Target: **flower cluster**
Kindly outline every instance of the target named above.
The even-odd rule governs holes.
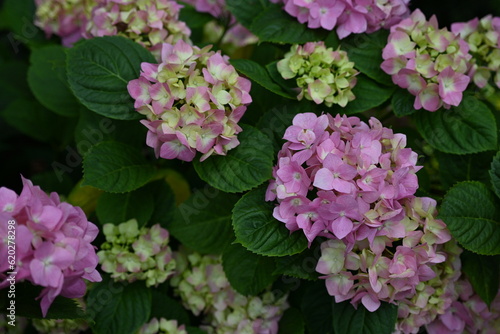
[[[416,294],[410,299],[403,299],[398,302],[398,320],[394,334],[405,333],[418,333],[421,327],[429,324],[435,320],[438,316],[446,313],[457,298],[457,294],[455,284],[460,277],[461,273],[461,265],[460,256],[462,249],[458,246],[454,240],[450,241],[437,247],[437,251],[446,255],[446,260],[443,262],[430,267],[436,273],[436,277],[428,281],[419,283],[416,287]]]
[[[227,24],[228,28],[227,29],[216,21],[215,20],[210,22],[205,25],[205,34],[208,35],[210,41],[216,43],[222,36],[221,44],[225,46],[225,49],[231,49],[235,50],[244,46],[257,43],[258,38],[242,25],[236,21],[236,18],[227,10],[225,0],[188,0],[184,2],[195,7],[196,10],[203,13],[208,13],[218,20],[223,24]]]
[[[147,323],[141,327],[137,334],[187,334],[187,332],[184,325],[179,326],[176,320],[167,320],[163,318],[158,319],[154,318],[148,323]]]
[[[391,76],[394,83],[407,90],[416,97],[414,104],[414,109],[423,109],[434,112],[443,106],[447,109],[451,106],[458,106],[462,99],[463,92],[471,79],[466,74],[469,70],[471,57],[469,53],[469,46],[462,38],[444,28],[439,30],[437,19],[434,15],[428,22],[421,10],[415,10],[410,17],[391,27],[391,32],[388,39],[388,43],[383,50],[382,56],[384,60],[380,67]]]
[[[329,294],[335,297],[336,302],[351,300],[352,304],[356,305],[360,302],[370,311],[376,311],[383,301],[392,303],[411,298],[417,294],[421,298],[420,303],[427,304],[424,295],[417,290],[422,287],[422,283],[430,280],[436,277],[436,273],[431,269],[433,265],[445,261],[446,257],[444,253],[438,251],[438,246],[452,239],[443,222],[435,219],[435,201],[429,198],[419,198],[415,197],[406,199],[402,202],[404,219],[400,220],[388,220],[372,233],[358,234],[355,242],[334,239],[321,243],[321,256],[315,270],[326,276],[320,277],[326,280],[326,286]]]
[[[179,274],[171,279],[171,283],[175,288],[176,293],[179,294],[185,307],[197,315],[203,314],[202,328],[210,334],[230,334],[234,333],[257,334],[261,333],[274,334],[278,333],[278,323],[284,311],[288,306],[285,295],[278,299],[269,291],[265,292],[259,296],[252,296],[246,297],[236,292],[230,285],[223,271],[220,257],[210,256],[202,256],[196,253],[187,254],[180,252],[175,254],[178,264]]]
[[[297,18],[300,23],[307,23],[309,28],[322,28],[328,30],[333,30],[336,26],[336,32],[340,39],[344,38],[352,33],[371,33],[382,28],[388,28],[397,23],[409,14],[409,0],[313,0],[306,1],[296,0],[283,0],[285,11],[292,16]],[[280,0],[270,0],[274,3],[281,2]]]
[[[302,230],[310,243],[318,235],[330,238],[345,239],[351,243],[369,236],[378,247],[384,248],[384,244],[375,241],[385,233],[391,233],[382,227],[395,224],[405,217],[404,199],[412,197],[418,187],[418,180],[415,174],[420,168],[416,166],[417,154],[406,147],[406,136],[402,134],[395,134],[373,117],[367,124],[354,117],[323,115],[317,116],[311,112],[295,115],[292,125],[285,132],[284,137],[286,141],[278,155],[278,165],[274,167],[273,176],[266,194],[266,200],[271,201],[277,199],[279,204],[274,210],[274,217],[285,224],[290,231]]]
[[[453,333],[470,333],[497,334],[500,327],[500,291],[489,307],[486,304],[477,294],[475,294],[470,283],[466,278],[462,277],[455,285],[458,296],[457,300],[452,303],[445,313],[440,315],[434,322],[426,326],[427,332],[430,334]]]
[[[489,15],[480,20],[476,18],[468,22],[462,23],[455,23],[451,25],[452,32],[458,35],[468,43],[470,51],[473,56],[473,64],[469,73],[475,85],[483,89],[488,83],[493,73],[493,80],[496,86],[500,89],[500,17],[493,17]]]
[[[132,282],[138,280],[146,280],[146,286],[155,286],[166,281],[174,272],[176,264],[172,257],[172,251],[168,245],[169,241],[169,233],[158,224],[154,225],[150,228],[138,228],[137,220],[133,219],[119,225],[107,224],[103,225],[103,232],[106,238],[98,254],[102,270],[108,273],[117,281],[125,281]]]
[[[88,221],[83,211],[79,208],[60,201],[58,194],[54,193],[47,195],[39,186],[34,186],[32,182],[23,178],[23,190],[19,196],[13,191],[4,187],[0,188],[0,234],[2,238],[0,245],[0,258],[7,259],[11,238],[14,234],[16,251],[15,257],[16,263],[12,264],[5,260],[0,261],[0,289],[9,285],[5,271],[16,272],[15,278],[17,283],[26,280],[43,288],[40,295],[42,315],[45,316],[51,304],[58,295],[69,298],[75,298],[82,297],[86,291],[85,279],[92,282],[97,282],[101,280],[101,276],[95,269],[98,262],[94,246],[90,245],[98,233],[98,228]]]
[[[335,51],[331,48],[327,48],[323,42],[309,42],[302,46],[295,44],[282,60],[277,63],[278,71],[284,79],[291,79],[297,77],[296,81],[300,91],[298,98],[300,101],[304,96],[307,100],[311,100],[318,104],[324,103],[329,107],[334,104],[338,104],[343,107],[350,101],[356,99],[351,89],[357,84],[356,76],[358,72],[354,67],[354,63],[349,61],[346,51],[339,50]]]
[[[33,319],[32,323],[34,328],[36,329],[38,333],[57,334],[74,334],[83,332],[88,329],[88,324],[86,320],[82,319]]]
[[[148,128],[147,144],[154,149],[156,155],[166,159],[178,159],[186,161],[193,161],[197,151],[203,154],[201,161],[213,154],[225,155],[227,151],[237,146],[239,142],[236,135],[242,130],[237,123],[246,111],[246,105],[252,101],[249,93],[251,85],[249,80],[239,76],[234,67],[228,63],[228,58],[219,52],[210,51],[210,46],[200,49],[195,46],[191,46],[180,40],[175,45],[163,44],[160,64],[142,63],[140,78],[129,82],[128,91],[135,100],[135,107],[138,112],[147,116],[147,120],[140,121]]]
[[[96,0],[36,0],[36,13],[35,24],[43,30],[49,38],[54,34],[61,37],[63,45],[68,47],[80,39],[81,39],[84,32],[84,28],[88,21],[92,7],[96,4]]]
[[[188,41],[191,32],[185,23],[179,20],[179,13],[182,6],[175,1],[167,0],[146,0],[140,1],[118,0],[96,0],[97,4],[93,9],[89,20],[85,28],[85,37],[87,38],[116,35],[122,35],[140,44],[154,52],[158,53],[162,43],[174,43],[180,40]]]

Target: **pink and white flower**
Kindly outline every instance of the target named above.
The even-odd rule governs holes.
[[[129,82],[128,90],[135,103],[136,110],[148,118],[141,121],[148,129],[147,145],[153,148],[157,157],[187,161],[192,161],[198,152],[202,153],[201,161],[213,154],[222,155],[239,144],[237,135],[242,129],[237,124],[246,111],[246,107],[252,100],[249,93],[251,86],[250,80],[239,76],[234,67],[228,63],[228,57],[218,52],[210,51],[210,46],[202,49],[179,40],[176,44],[162,44],[160,64],[142,63],[140,77]]]

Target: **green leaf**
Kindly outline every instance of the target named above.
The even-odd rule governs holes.
[[[475,291],[488,306],[489,306],[498,294],[500,283],[500,256],[488,256],[478,255],[468,251],[464,251],[461,255],[462,265],[462,270],[470,281]]]
[[[296,96],[286,91],[272,80],[269,74],[264,67],[255,62],[251,60],[245,59],[231,59],[230,62],[238,71],[242,73],[249,78],[263,87],[272,92],[283,97],[291,99],[296,100]]]
[[[498,152],[493,159],[491,163],[491,169],[489,170],[489,174],[491,179],[491,183],[493,187],[493,189],[498,197],[500,197],[500,152]]]
[[[497,146],[497,129],[495,119],[490,109],[483,103],[473,96],[465,95],[463,101],[458,107],[454,107],[449,110],[439,110],[435,112],[429,112],[422,110],[415,114],[417,127],[420,133],[429,144],[436,149],[446,153],[457,154],[465,154],[476,153],[491,150],[495,150]]]
[[[238,22],[249,29],[250,29],[253,21],[256,16],[258,16],[267,5],[266,1],[260,0],[247,0],[243,1],[239,0],[226,0],[226,5],[228,9],[236,18]]]
[[[379,308],[374,312],[369,312],[363,305],[359,305],[356,310],[348,301],[340,303],[335,303],[333,306],[333,326],[336,333],[353,334],[389,334],[393,333],[397,319],[397,306],[395,305],[383,302]]]
[[[463,181],[479,181],[486,184],[490,182],[489,175],[484,171],[489,169],[493,156],[493,151],[464,155],[454,155],[440,152],[436,152],[436,156],[439,163],[439,169],[440,179],[445,188],[447,189],[454,185],[455,183]]]
[[[154,167],[149,164],[137,148],[118,142],[105,141],[97,144],[85,155],[83,164],[84,170],[84,181],[83,185],[89,185],[107,192],[116,193],[122,193],[131,191],[141,187],[149,181],[154,174]]]
[[[90,292],[87,299],[87,311],[93,313],[95,323],[91,326],[94,334],[135,334],[140,327],[149,320],[151,311],[152,299],[151,290],[145,286],[143,282],[135,282],[131,284],[123,283],[114,283],[110,278],[106,276],[103,281],[95,285]]]
[[[144,189],[149,192],[153,195],[154,206],[154,210],[150,219],[150,223],[146,226],[151,226],[158,223],[163,227],[167,228],[174,219],[176,207],[175,195],[173,191],[169,185],[163,180],[159,180],[150,183],[145,186]]]
[[[23,99],[18,99],[8,105],[3,111],[2,114],[8,124],[15,128],[24,134],[43,142],[57,142],[64,139],[69,131],[73,131],[73,121],[55,114],[35,101]]]
[[[5,18],[6,22],[1,23],[13,33],[8,35],[8,38],[15,53],[19,53],[19,44],[24,43],[31,47],[36,47],[47,43],[48,42],[44,34],[34,23],[34,17],[36,9],[35,1],[31,0],[6,0],[3,5],[2,9],[5,14]]]
[[[207,23],[216,19],[210,14],[197,11],[192,5],[183,4],[183,8],[181,8],[179,16],[179,20],[186,23],[190,29],[197,28],[201,28]]]
[[[271,5],[265,9],[254,19],[250,29],[255,35],[259,37],[260,42],[266,42],[296,44],[303,44],[312,41],[324,41],[328,34],[327,30],[319,29],[310,29],[304,24],[299,23],[298,21],[283,10],[282,5]]]
[[[276,278],[273,274],[275,267],[274,259],[268,257],[264,257],[250,252],[242,246],[238,244],[232,244],[224,250],[222,257],[222,263],[224,271],[231,285],[235,290],[244,295],[257,295],[269,286]]]
[[[0,64],[0,73],[3,73],[0,77],[0,110],[2,110],[11,103],[17,99],[30,99],[31,98],[30,90],[26,79],[28,67],[24,62],[18,61],[8,61]]]
[[[354,34],[342,41],[341,46],[343,50],[347,51],[349,60],[355,62],[355,68],[359,69],[363,74],[380,83],[391,86],[393,85],[391,77],[380,68],[380,64],[383,62],[382,55],[382,51],[387,43],[389,32],[390,31],[382,29],[374,33],[368,34]]]
[[[333,296],[328,295],[324,281],[320,280],[309,284],[305,289],[300,305],[301,312],[303,316],[308,333],[334,334],[332,325],[333,317],[337,315],[332,312],[332,307],[334,300]],[[345,334],[342,332],[338,332],[336,333]]]
[[[135,42],[120,36],[105,36],[82,41],[74,47],[69,49],[67,53],[67,63],[69,83],[74,94],[87,108],[101,115],[111,118],[125,120],[138,119],[142,117],[134,108],[133,100],[127,91],[127,85],[130,80],[139,78],[140,66],[142,62],[156,63],[152,54]]]
[[[142,146],[146,137],[147,129],[140,122],[134,121],[124,121],[107,118],[99,115],[81,106],[77,125],[74,134],[77,149],[79,153],[83,155],[87,153],[90,148],[100,142],[105,141],[117,141],[134,146]]]
[[[283,136],[287,128],[292,125],[293,118],[300,112],[302,111],[301,104],[297,103],[283,104],[277,108],[271,109],[265,112],[263,116],[258,121],[256,126],[262,133],[266,134],[273,144],[274,150],[274,155],[276,156],[278,152],[282,147],[285,142]]]
[[[235,195],[223,193],[216,189],[207,187],[203,190],[198,190],[186,201],[179,205],[172,223],[167,226],[172,235],[188,247],[198,252],[202,253],[219,254],[234,240],[234,236],[231,225],[231,211],[238,198]]]
[[[227,192],[241,192],[246,191],[258,186],[271,178],[274,155],[270,148],[272,144],[268,137],[257,129],[247,125],[242,125],[243,131],[237,136],[241,144],[228,152],[226,156],[212,156],[203,162],[195,161],[194,166],[196,171],[201,178],[214,188]]]
[[[98,218],[101,224],[111,223],[117,225],[132,219],[137,219],[139,226],[143,226],[148,222],[152,215],[154,210],[154,199],[152,194],[144,187],[134,191],[121,194],[105,193],[100,196],[97,203],[96,212]]]
[[[498,211],[500,207],[498,200],[494,195],[484,184],[477,182],[461,182],[452,187],[445,196],[438,216],[446,223],[451,233],[463,247],[473,252],[484,255],[491,255],[500,254],[500,215]]]
[[[166,294],[158,290],[152,289],[152,301],[151,318],[158,318],[156,319],[164,318],[168,320],[176,320],[180,326],[181,324],[188,325],[190,321],[188,312],[186,310],[179,301],[174,299],[170,297]]]
[[[315,269],[321,253],[320,252],[319,245],[317,245],[315,249],[309,248],[299,254],[277,258],[275,259],[276,263],[276,269],[273,274],[285,275],[302,279],[311,280],[317,280],[319,275]]]
[[[296,308],[293,307],[286,310],[283,315],[279,322],[279,330],[278,334],[305,334],[305,326],[303,317],[300,311]]]
[[[41,311],[40,301],[37,298],[42,290],[39,286],[35,286],[28,282],[17,282],[16,287],[15,296],[16,316],[21,317],[33,318],[40,319],[44,318]],[[88,319],[87,315],[75,300],[59,296],[58,296],[51,305],[45,318],[46,319]],[[1,292],[2,298],[0,298],[0,306],[3,311],[10,305],[7,304],[11,298],[7,298],[7,288]]]
[[[284,224],[275,219],[272,214],[273,213],[274,203],[265,202],[265,195],[266,187],[264,186],[247,193],[238,201],[233,210],[233,225],[237,240],[236,241],[240,243],[249,250],[260,255],[273,256],[284,256],[296,254],[302,252],[307,246],[307,240],[304,235],[300,231],[291,234]]]
[[[335,104],[332,109],[339,113],[348,115],[363,112],[379,106],[390,98],[394,90],[394,87],[383,86],[363,75],[357,75],[357,83],[353,89],[352,88],[353,94],[357,97],[352,101],[351,101],[343,108]]]
[[[31,66],[29,68],[27,77],[29,85],[33,93],[41,104],[52,111],[63,116],[77,116],[79,111],[80,105],[70,89],[68,85],[66,71],[66,56],[65,49],[61,46],[48,46],[34,50],[31,54],[30,59]]]
[[[391,102],[394,113],[397,117],[402,117],[410,115],[416,112],[416,109],[412,108],[415,100],[415,96],[411,95],[408,91],[398,88],[397,88],[392,98]]]

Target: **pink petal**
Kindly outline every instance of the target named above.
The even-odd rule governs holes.
[[[329,169],[325,168],[321,168],[316,174],[314,178],[313,186],[323,190],[331,190],[334,188],[333,184],[334,178],[332,173]]]

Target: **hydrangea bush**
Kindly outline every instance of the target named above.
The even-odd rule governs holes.
[[[418,334],[498,333],[500,329],[500,164],[498,129],[500,118],[500,11],[488,2],[435,2],[398,0],[5,0],[0,7],[0,146],[1,157],[0,190],[0,333],[189,334]]]

